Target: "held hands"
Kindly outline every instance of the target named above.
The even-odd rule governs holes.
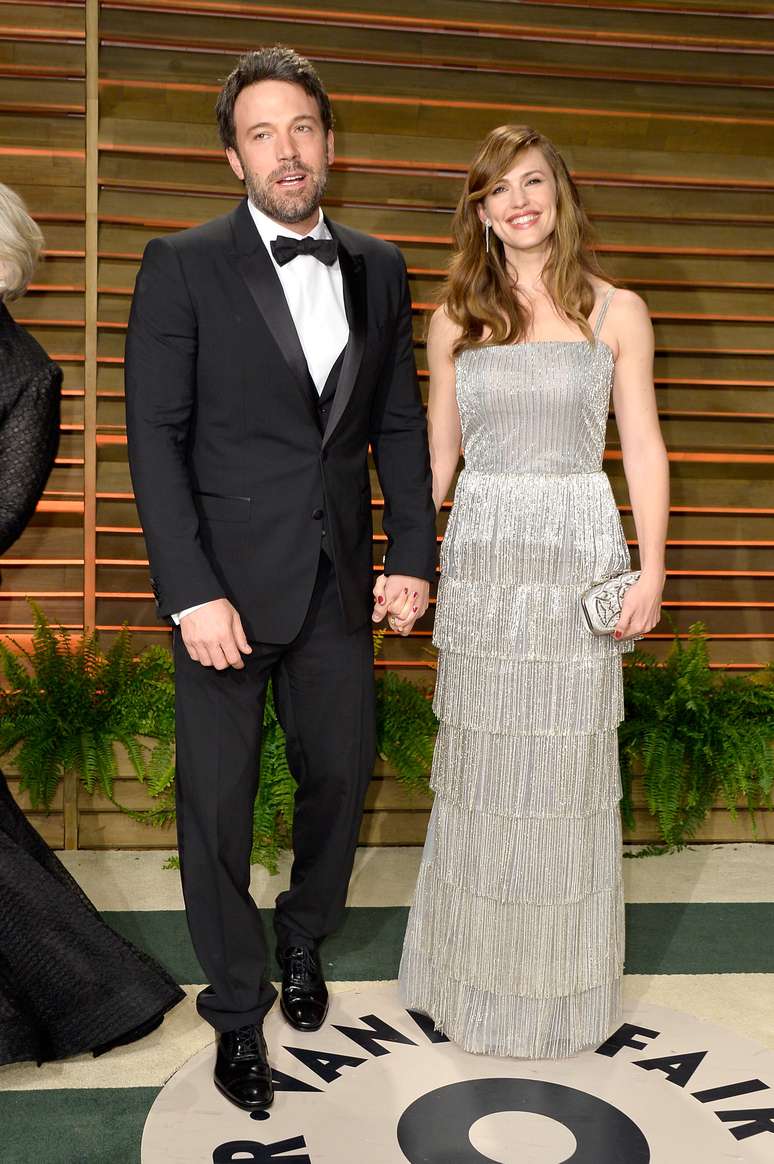
[[[614,638],[618,641],[640,638],[649,631],[659,622],[661,614],[661,599],[664,583],[664,572],[648,575],[643,572],[639,580],[625,594],[622,605],[621,613],[614,632]]]
[[[375,600],[372,618],[375,623],[379,623],[387,616],[389,626],[405,637],[410,633],[417,619],[421,618],[427,609],[429,601],[429,581],[401,575],[382,575],[377,578],[373,591]]]
[[[207,667],[213,666],[218,670],[224,670],[230,666],[236,669],[244,669],[243,655],[252,653],[252,649],[247,642],[239,613],[227,599],[221,598],[206,603],[182,618],[180,622],[181,636],[191,659]]]

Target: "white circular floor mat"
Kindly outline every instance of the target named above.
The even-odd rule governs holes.
[[[287,1026],[276,1006],[264,1028],[276,1077],[276,1098],[271,1109],[257,1118],[230,1105],[213,1087],[214,1045],[196,1055],[176,1072],[161,1091],[147,1117],[142,1144],[142,1164],[236,1164],[239,1160],[271,1164],[544,1164],[720,1164],[774,1161],[774,1053],[689,1015],[642,1003],[625,1011],[623,1024],[603,1047],[564,1061],[508,1060],[469,1055],[435,1035],[430,1024],[402,1008],[394,985],[333,995],[328,1021],[320,1032],[304,1035]]]

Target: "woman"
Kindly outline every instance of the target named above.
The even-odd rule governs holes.
[[[446,1035],[469,1051],[534,1058],[565,1057],[602,1040],[620,1017],[623,958],[623,910],[616,727],[623,716],[621,654],[659,620],[668,504],[668,463],[658,424],[652,377],[653,333],[642,299],[605,281],[590,250],[588,222],[565,164],[547,139],[530,128],[503,126],[489,133],[471,167],[453,224],[456,247],[443,297],[428,330],[429,426],[436,508],[447,496],[463,445],[465,458],[444,542],[434,637],[440,651],[435,706],[440,722],[432,775],[436,796],[399,974],[405,1005],[428,1013]],[[628,590],[614,636],[594,637],[581,615],[580,596],[591,584],[629,569],[627,545],[602,461],[611,388],[640,550],[642,578]],[[397,630],[410,612],[398,611]]]
[[[154,961],[112,931],[17,807],[0,772],[0,1065],[29,1059],[41,1062],[91,1050],[95,1054],[139,1038],[159,1025],[165,1012],[184,997],[184,993]],[[31,336],[12,320],[4,302],[22,294],[31,278],[43,240],[19,197],[0,183],[0,555],[17,539],[33,512],[52,466],[58,443],[61,372]]]

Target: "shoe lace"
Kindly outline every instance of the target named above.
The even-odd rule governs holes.
[[[303,980],[315,971],[315,964],[311,953],[309,949],[305,947],[296,947],[288,950],[286,955],[289,965],[289,972],[291,979],[299,979]]]
[[[236,1057],[251,1054],[261,1053],[262,1036],[257,1026],[250,1024],[237,1029],[234,1033],[234,1053]]]

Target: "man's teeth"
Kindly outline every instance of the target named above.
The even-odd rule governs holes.
[[[279,180],[281,184],[294,184],[304,180],[305,175],[301,174],[302,175],[294,175],[285,177]]]

